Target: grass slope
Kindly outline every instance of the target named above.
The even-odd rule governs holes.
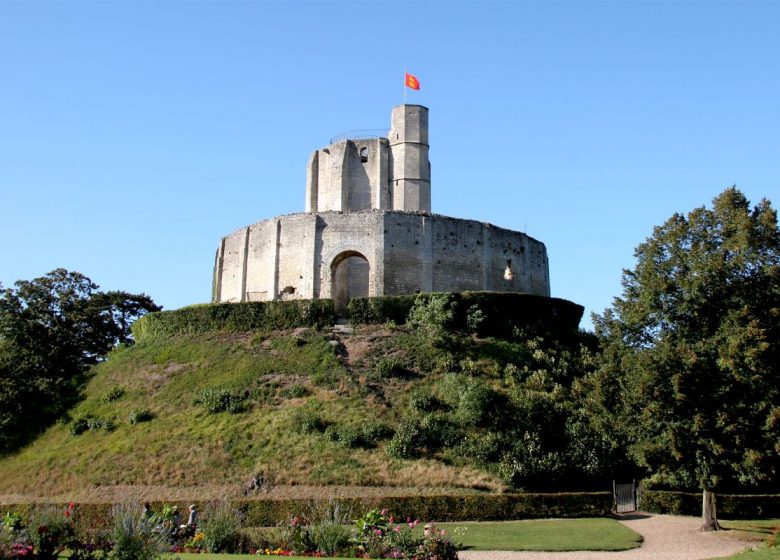
[[[0,461],[0,493],[6,501],[35,496],[83,500],[120,500],[121,492],[101,494],[102,489],[145,488],[155,490],[132,499],[220,498],[236,494],[253,473],[262,473],[276,488],[327,485],[362,486],[391,486],[493,490],[502,486],[498,478],[489,472],[433,456],[415,460],[392,460],[384,451],[384,441],[376,441],[372,447],[349,449],[320,433],[301,433],[302,418],[313,416],[330,425],[359,431],[370,425],[395,426],[406,411],[411,392],[418,387],[433,387],[443,374],[409,371],[398,365],[420,359],[420,350],[401,329],[362,327],[338,342],[330,332],[305,329],[282,332],[252,333],[215,332],[151,340],[113,351],[105,362],[97,366],[81,402],[71,413],[72,418],[90,416],[113,421],[114,431],[94,429],[72,436],[68,422],[55,425],[29,446]],[[198,402],[206,390],[226,389],[241,397],[247,410],[238,414],[209,412]],[[501,341],[483,341],[485,353],[473,348],[469,360],[496,368],[518,350]],[[133,424],[128,421],[132,410],[148,409],[153,416],[151,421]],[[194,488],[194,495],[177,495],[179,488]]]

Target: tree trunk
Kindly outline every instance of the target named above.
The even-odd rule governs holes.
[[[702,525],[701,529],[704,531],[716,531],[721,528],[717,520],[716,507],[716,500],[715,493],[711,490],[705,487],[703,490],[702,515]]]

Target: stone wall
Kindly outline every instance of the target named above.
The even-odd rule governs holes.
[[[351,212],[331,212],[294,214],[263,221],[235,232],[222,240],[216,257],[214,301],[243,301],[300,298],[333,298],[340,300],[360,294],[369,296],[403,294],[433,291],[454,291],[479,290],[527,293],[549,297],[548,263],[544,244],[524,234],[475,221],[421,213],[366,210]]]

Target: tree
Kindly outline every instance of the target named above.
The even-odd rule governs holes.
[[[596,375],[598,381],[618,390],[604,390],[601,403],[605,417],[626,437],[631,455],[650,474],[650,483],[676,488],[699,487],[703,492],[703,529],[718,529],[714,490],[722,488],[752,488],[777,482],[780,475],[780,298],[780,236],[776,212],[766,199],[751,210],[745,196],[732,186],[714,199],[712,208],[697,208],[686,216],[676,213],[635,250],[636,266],[623,272],[623,293],[604,314],[593,318],[602,346],[602,363]]]
[[[0,452],[6,452],[18,446],[67,409],[77,396],[85,380],[85,374],[90,365],[97,363],[112,348],[118,344],[130,342],[129,325],[145,313],[161,309],[147,296],[115,291],[100,292],[97,285],[80,273],[57,269],[44,276],[30,281],[18,280],[13,288],[0,290]]]

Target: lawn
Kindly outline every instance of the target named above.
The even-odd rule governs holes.
[[[639,547],[642,539],[640,535],[614,520],[607,518],[584,518],[582,519],[561,519],[494,522],[466,522],[437,524],[439,528],[446,530],[449,535],[469,549],[479,550],[569,551],[580,550],[615,551]]]
[[[720,523],[726,529],[743,532],[747,539],[759,538],[765,541],[780,525],[780,519],[769,519],[765,520],[723,521]],[[720,560],[732,559],[737,560],[780,560],[780,546],[769,548],[763,543],[758,550],[738,553]]]

